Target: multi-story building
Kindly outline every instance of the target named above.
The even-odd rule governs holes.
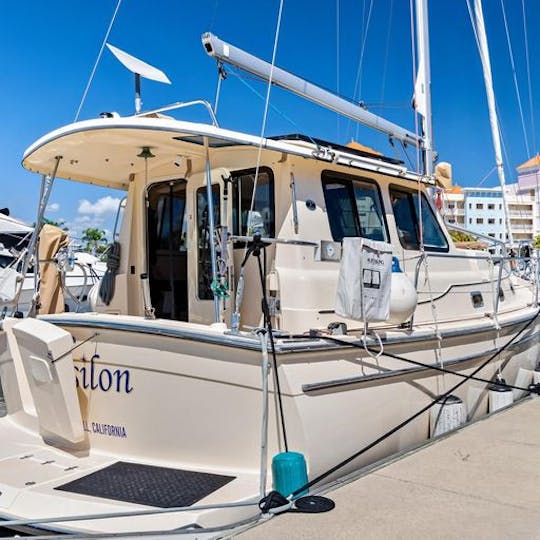
[[[501,187],[491,188],[477,188],[453,186],[452,188],[445,190],[441,212],[446,221],[474,232],[488,236],[500,241],[506,241],[508,237],[504,211],[503,193]],[[518,167],[518,182],[506,185],[505,192],[508,214],[514,247],[532,243],[533,239],[540,233],[540,154]]]
[[[538,205],[535,199],[535,191],[528,189],[522,189],[518,183],[513,183],[506,186],[506,195],[510,224],[514,246],[519,246],[525,244],[531,244],[534,238],[539,232],[537,227],[535,227],[535,221],[534,216],[537,212]]]
[[[457,185],[445,191],[445,194],[442,200],[443,202],[442,214],[448,222],[453,223],[464,228],[466,227],[465,220],[465,207],[463,189]]]
[[[519,189],[523,192],[528,191],[533,201],[533,205],[534,209],[532,217],[533,219],[533,227],[535,236],[540,234],[540,155],[537,155],[521,165],[517,167]]]
[[[501,190],[496,188],[464,188],[465,227],[470,230],[493,238],[500,241],[505,241],[505,235],[506,229],[504,221],[503,199]]]

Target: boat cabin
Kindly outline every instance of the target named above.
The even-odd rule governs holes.
[[[152,115],[121,118],[115,116],[82,122],[61,129],[36,142],[25,154],[24,166],[45,176],[55,171],[59,177],[126,190],[127,196],[118,238],[120,249],[120,265],[114,276],[114,294],[108,305],[98,300],[93,307],[97,312],[152,317],[205,324],[221,321],[230,326],[234,311],[241,265],[246,254],[246,238],[257,234],[271,242],[265,250],[265,284],[275,328],[295,333],[341,321],[334,309],[342,240],[346,237],[362,237],[391,243],[400,267],[417,288],[418,300],[415,323],[432,320],[432,301],[443,302],[450,291],[462,290],[463,313],[475,317],[480,310],[492,311],[492,302],[481,297],[492,294],[491,282],[496,272],[493,260],[467,257],[475,253],[455,249],[439,215],[431,203],[425,179],[406,170],[402,162],[381,155],[295,135],[264,139],[211,126]],[[260,304],[262,292],[257,263],[253,258],[245,264],[239,328],[249,329],[262,324]],[[212,224],[216,229],[215,262],[219,283],[213,279],[211,234]],[[209,212],[208,178],[211,182],[213,209]],[[432,264],[418,264],[425,253]],[[500,300],[509,298],[501,286]],[[359,322],[345,321],[352,330]]]

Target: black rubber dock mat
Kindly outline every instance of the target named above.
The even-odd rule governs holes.
[[[63,491],[143,505],[165,508],[188,506],[193,504],[232,481],[236,477],[204,473],[161,467],[125,462],[117,462],[100,470],[55,488]]]

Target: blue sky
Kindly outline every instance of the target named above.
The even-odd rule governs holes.
[[[19,162],[26,147],[45,133],[72,121],[118,0],[64,0],[32,1],[3,0],[0,39],[2,58],[0,114],[2,119],[3,197],[0,206],[10,206],[13,215],[30,222],[34,220],[40,178],[23,170]],[[410,36],[409,2],[402,0],[375,0],[367,26],[370,0],[285,0],[276,64],[348,98],[362,99],[370,110],[414,131],[414,119],[410,106],[413,84]],[[145,110],[177,101],[203,98],[213,102],[217,80],[215,62],[204,53],[199,37],[206,30],[268,61],[271,57],[279,0],[153,0],[123,0],[108,42],[166,71],[173,85],[142,81]],[[476,186],[493,169],[494,159],[481,66],[474,41],[465,0],[435,0],[429,1],[435,146],[442,160],[453,163],[455,180],[461,185]],[[483,0],[498,105],[506,153],[507,179],[515,181],[515,167],[528,158],[514,87],[500,0]],[[266,131],[268,135],[299,132],[345,144],[352,138],[392,155],[386,137],[363,128],[278,89],[272,89],[271,102],[280,113],[270,110]],[[47,217],[66,220],[73,232],[94,225],[110,230],[119,192],[58,180]],[[93,118],[103,111],[116,111],[125,116],[133,112],[132,76],[105,50],[81,114],[81,119]],[[222,88],[218,118],[223,127],[260,134],[264,102],[236,77],[230,74]],[[531,155],[537,153],[528,95],[521,0],[504,0],[510,32]],[[540,18],[540,2],[525,0],[535,122],[540,122],[540,105],[535,97],[540,86],[538,34],[532,24]],[[183,118],[207,120],[202,111],[192,111]],[[245,81],[263,95],[265,85],[249,80]],[[362,40],[366,40],[360,77],[358,71]],[[493,172],[482,185],[496,186],[496,176]],[[336,14],[339,5],[339,33]]]

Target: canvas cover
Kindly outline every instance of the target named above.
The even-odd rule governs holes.
[[[47,314],[64,312],[64,297],[61,282],[61,276],[56,264],[53,260],[60,249],[68,246],[68,236],[66,232],[57,227],[45,223],[40,232],[39,241],[39,259],[40,283],[39,287],[40,301],[39,314]]]

